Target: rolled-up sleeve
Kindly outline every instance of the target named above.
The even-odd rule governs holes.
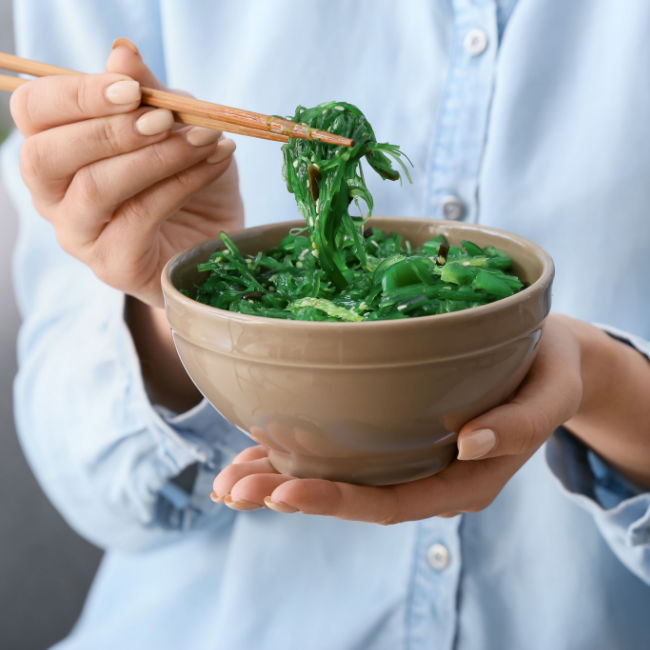
[[[650,492],[628,480],[564,428],[560,428],[547,442],[545,451],[547,464],[569,498],[591,514],[604,539],[622,563],[641,579],[650,585]],[[650,344],[644,340],[611,327],[598,325],[613,337],[634,347],[650,361]]]
[[[42,488],[73,528],[98,546],[134,549],[164,542],[189,530],[231,515],[209,500],[209,482],[216,472],[250,441],[217,413],[205,400],[185,414],[174,414],[152,404],[144,386],[137,354],[124,318],[124,295],[99,282],[89,269],[60,250],[52,227],[33,210],[29,197],[19,177],[15,161],[20,138],[14,135],[3,151],[3,177],[19,212],[20,228],[13,266],[16,295],[24,319],[18,344],[19,370],[15,383],[15,415],[19,437],[26,456]],[[174,481],[185,469],[195,466],[192,484],[182,489]]]

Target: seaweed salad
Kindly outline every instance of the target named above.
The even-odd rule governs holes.
[[[199,265],[199,270],[210,273],[196,289],[195,299],[211,306],[247,314],[277,318],[317,321],[370,321],[438,314],[479,306],[513,294],[524,285],[510,272],[511,261],[505,253],[491,246],[483,248],[467,240],[454,247],[440,234],[416,248],[397,234],[364,227],[373,209],[373,200],[365,182],[362,160],[384,179],[394,181],[410,177],[404,160],[409,161],[397,145],[377,142],[372,127],[359,109],[348,103],[328,102],[309,109],[299,106],[291,120],[353,139],[353,147],[340,147],[311,140],[292,138],[283,147],[283,176],[306,222],[305,227],[292,230],[275,248],[252,255],[243,254],[226,232],[219,234],[224,247],[214,252],[208,261]],[[352,216],[349,209],[353,204],[360,214]]]

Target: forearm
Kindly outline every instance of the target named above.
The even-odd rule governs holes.
[[[126,320],[129,327],[139,356],[143,377],[152,401],[177,412],[186,411],[201,400],[201,395],[194,385],[185,371],[175,350],[169,325],[163,309],[151,307],[134,298],[127,297],[126,306]]]
[[[616,340],[601,330],[584,322],[562,317],[577,336],[582,353],[583,398],[578,413],[566,423],[567,428],[614,467],[636,483],[650,487],[650,364],[646,358],[632,347]]]

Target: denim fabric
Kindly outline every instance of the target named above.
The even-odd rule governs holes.
[[[52,227],[36,214],[18,173],[18,134],[3,149],[3,172],[22,220],[14,262],[16,291],[24,319],[19,345],[20,369],[16,382],[16,415],[23,448],[44,490],[75,529],[108,550],[79,622],[59,650],[118,648],[265,650],[425,650],[608,650],[650,647],[650,494],[618,480],[609,467],[561,430],[521,469],[487,510],[450,519],[432,519],[388,527],[267,511],[235,513],[207,499],[214,473],[250,442],[204,402],[185,414],[174,414],[150,403],[123,314],[123,297],[58,248]],[[132,37],[151,66],[171,87],[181,87],[202,98],[268,113],[290,114],[296,105],[341,98],[364,109],[380,140],[399,143],[414,162],[414,184],[402,187],[370,178],[377,213],[440,217],[453,203],[465,219],[517,232],[543,245],[555,259],[554,309],[604,325],[649,354],[648,257],[650,238],[650,4],[644,0],[503,1],[483,0],[340,0],[227,2],[23,0],[15,3],[18,54],[87,71],[100,71],[115,36]],[[281,156],[277,144],[236,137],[248,225],[294,218],[297,210],[281,179]],[[193,490],[186,490],[175,477],[194,466]],[[447,562],[435,561],[434,545],[445,546]]]

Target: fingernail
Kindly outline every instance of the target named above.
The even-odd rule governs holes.
[[[156,109],[145,113],[135,122],[135,128],[140,134],[145,136],[156,135],[164,132],[170,130],[174,122],[172,112],[166,109]]]
[[[140,85],[137,81],[128,79],[116,82],[107,87],[105,91],[105,97],[110,103],[121,105],[134,103],[140,101],[141,97]]]
[[[268,508],[278,512],[285,513],[294,513],[299,511],[298,509],[283,502],[272,501],[270,496],[264,497],[264,503]]]
[[[233,501],[229,494],[227,495],[224,501],[225,505],[232,509],[245,511],[257,509],[262,506],[260,504],[244,500],[237,501]]]
[[[221,135],[221,131],[196,126],[198,127],[192,127],[186,134],[186,140],[190,145],[199,147],[214,143],[218,141]]]
[[[138,49],[136,45],[132,41],[127,38],[123,37],[118,37],[120,38],[115,39],[112,45],[112,50],[120,46],[124,46],[128,48],[135,54],[139,56],[140,54]]]
[[[463,436],[459,440],[459,452],[457,458],[460,460],[474,460],[482,457],[490,451],[495,445],[497,441],[495,433],[489,429],[479,429]]]
[[[226,497],[219,497],[214,491],[210,494],[210,498],[213,502],[218,503],[224,503]]]
[[[215,164],[224,160],[233,154],[235,150],[236,146],[234,141],[230,139],[223,139],[219,144],[216,152],[206,159],[206,162],[210,164]]]

